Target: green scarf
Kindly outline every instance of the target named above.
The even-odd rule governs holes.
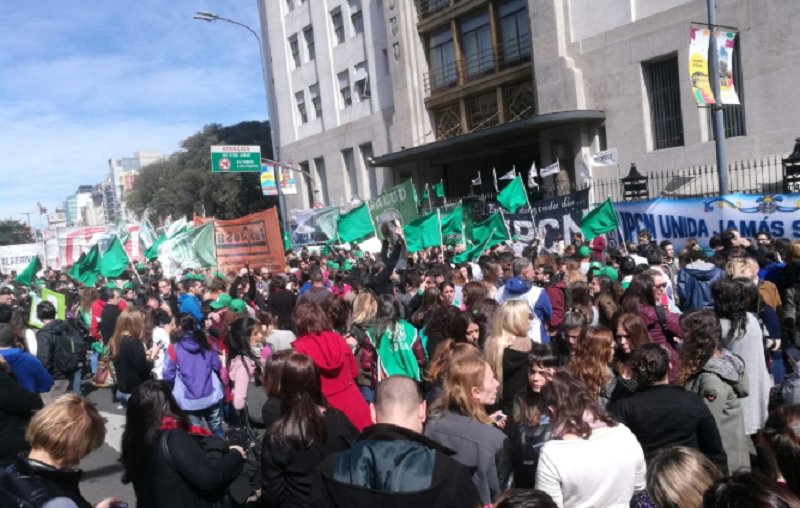
[[[401,375],[420,381],[420,370],[416,357],[413,352],[412,346],[417,337],[417,330],[413,325],[404,320],[399,320],[393,329],[387,329],[382,335],[376,348],[378,353],[379,363],[379,378],[395,375]],[[370,333],[370,340],[374,341]]]

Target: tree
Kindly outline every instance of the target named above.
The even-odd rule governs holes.
[[[215,124],[205,126],[202,130],[182,141],[181,146],[182,150],[169,156],[165,161],[149,165],[141,170],[134,189],[128,193],[127,204],[139,216],[147,210],[152,218],[170,215],[191,217],[195,213],[222,219],[236,218],[277,205],[277,198],[262,196],[259,173],[211,173],[210,145],[260,145],[262,158],[272,158],[269,122],[249,121],[226,127]]]
[[[35,240],[28,225],[20,221],[13,219],[7,219],[3,220],[0,220],[0,246],[33,243]]]

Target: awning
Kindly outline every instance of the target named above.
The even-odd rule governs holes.
[[[500,150],[512,146],[517,146],[531,142],[523,135],[543,129],[563,125],[605,121],[605,111],[591,110],[575,110],[537,115],[529,118],[484,129],[415,147],[406,149],[376,157],[371,165],[375,167],[390,167],[398,164],[427,159],[436,159],[449,160],[474,158],[475,151],[479,149],[485,154],[487,149]]]

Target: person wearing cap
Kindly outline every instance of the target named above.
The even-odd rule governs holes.
[[[580,271],[583,275],[587,275],[589,272],[591,267],[590,264],[590,260],[592,251],[587,245],[583,245],[578,248],[577,252],[577,256],[580,260]]]
[[[237,298],[231,300],[229,306],[229,310],[237,314],[242,314],[246,312],[250,317],[254,317],[254,310],[242,299]]]
[[[179,313],[186,313],[191,315],[197,323],[203,323],[203,314],[201,308],[201,303],[198,297],[203,294],[203,285],[202,280],[198,280],[196,274],[187,274],[181,284],[184,292],[178,297]]]
[[[501,304],[506,301],[513,300],[522,300],[528,304],[530,316],[528,330],[528,337],[535,342],[548,344],[550,340],[545,326],[550,320],[552,313],[552,307],[547,293],[541,288],[532,284],[535,277],[535,272],[531,260],[527,258],[515,258],[512,264],[513,275],[495,294],[494,299]]]

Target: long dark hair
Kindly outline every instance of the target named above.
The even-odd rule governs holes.
[[[391,336],[400,318],[400,314],[399,305],[393,295],[382,294],[378,296],[378,304],[374,328],[375,332],[373,339],[376,341],[376,348],[380,345],[381,338],[385,332],[389,331]]]
[[[697,310],[684,315],[681,320],[681,328],[683,332],[683,344],[680,354],[680,368],[676,376],[676,385],[683,386],[706,364],[720,346],[721,328],[718,317],[711,310]]]
[[[196,320],[189,314],[179,314],[178,317],[179,326],[181,331],[181,337],[188,336],[199,346],[202,351],[207,351],[211,350],[211,346],[204,332],[197,328]]]
[[[551,381],[542,388],[541,395],[543,407],[549,408],[552,418],[553,433],[554,437],[562,437],[566,434],[574,434],[587,440],[592,435],[592,426],[585,419],[588,414],[595,422],[600,421],[609,426],[616,426],[616,421],[598,405],[596,398],[590,394],[583,384],[566,371],[560,370],[553,374]]]
[[[532,390],[528,382],[525,388],[516,400],[519,410],[514,412],[515,423],[519,425],[538,425],[540,420],[541,414],[547,409],[542,406],[542,396],[541,392],[537,393]],[[545,369],[550,368],[556,369],[562,367],[562,361],[560,357],[554,353],[548,345],[533,343],[531,350],[528,356],[528,366],[529,372],[536,367]]]
[[[151,470],[154,465],[150,463],[149,454],[150,445],[155,441],[164,417],[170,417],[174,419],[180,429],[188,430],[190,426],[189,420],[172,395],[172,391],[168,383],[158,380],[148,380],[138,386],[134,389],[128,402],[128,409],[125,428],[122,435],[121,460],[124,470],[122,479],[123,483],[130,483]]]
[[[630,285],[623,295],[621,308],[624,313],[638,314],[638,307],[641,305],[656,306],[654,290],[655,285],[652,277],[645,272],[635,275]]]
[[[249,359],[253,361],[255,368],[254,382],[257,386],[261,386],[262,376],[262,370],[260,364],[260,360],[253,351],[249,341],[252,334],[256,329],[262,327],[261,323],[250,317],[240,317],[231,324],[228,337],[229,355],[229,362],[234,358],[238,356],[244,357],[241,360]]]
[[[307,449],[312,447],[324,445],[327,439],[327,427],[321,408],[323,404],[319,370],[313,360],[308,356],[294,352],[287,359],[281,371],[280,392],[280,397],[283,403],[280,417],[273,425],[271,429],[271,436],[274,441],[283,446],[293,449]]]
[[[745,333],[748,319],[747,314],[754,299],[753,293],[758,293],[755,285],[747,279],[731,279],[724,277],[716,281],[712,286],[712,294],[714,301],[714,311],[719,318],[730,320],[730,325],[727,333],[722,339],[722,345],[728,345]]]

